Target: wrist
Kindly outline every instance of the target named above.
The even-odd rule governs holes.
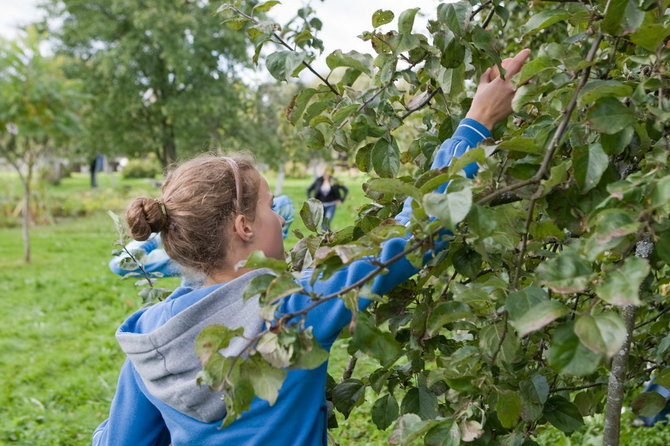
[[[478,122],[491,131],[495,124],[495,122],[489,117],[482,113],[473,112],[469,110],[465,117],[466,118],[474,120]]]

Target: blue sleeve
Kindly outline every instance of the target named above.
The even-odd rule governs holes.
[[[334,293],[360,280],[366,275],[378,267],[374,264],[378,262],[384,263],[403,251],[408,243],[409,237],[396,237],[383,242],[381,252],[374,262],[369,259],[362,259],[345,266],[326,280],[318,280],[310,287],[311,270],[306,271],[300,283],[307,290],[322,296]],[[305,324],[312,327],[315,336],[324,348],[329,349],[343,327],[349,323],[352,315],[341,299],[333,299],[316,307],[307,313]],[[461,155],[484,139],[491,136],[487,128],[476,121],[465,118],[460,124],[453,137],[445,141],[436,153],[432,168],[436,169],[448,166],[452,159]],[[386,274],[380,274],[373,279],[371,289],[374,294],[383,295],[418,272],[404,256],[390,265]],[[302,294],[294,294],[283,300],[279,313],[292,313],[301,310],[314,303],[309,296]],[[411,216],[411,202],[408,198],[402,211],[396,218],[401,224],[407,224]],[[477,173],[477,165],[473,163],[464,168],[466,175],[471,178]],[[364,309],[370,304],[371,300],[361,297],[359,301],[359,309]],[[438,192],[444,192],[446,184],[438,188]],[[438,245],[444,249],[446,242]]]
[[[143,242],[132,242],[125,246],[127,250],[139,249],[143,249],[147,256],[141,260],[142,265],[147,273],[158,273],[163,277],[169,277],[178,276],[182,273],[179,265],[172,261],[164,250],[162,249],[160,236],[156,235]],[[141,275],[141,270],[137,268],[130,270],[121,267],[121,262],[130,256],[124,251],[110,260],[109,265],[110,270],[114,273],[121,276],[131,273],[136,273]]]
[[[158,409],[148,400],[137,384],[135,374],[131,363],[127,360],[122,367],[115,396],[110,411],[110,416],[94,431],[92,445],[97,446],[168,446],[171,442],[169,432]]]

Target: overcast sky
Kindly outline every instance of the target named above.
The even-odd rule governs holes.
[[[363,52],[371,52],[370,44],[357,38],[363,31],[372,30],[371,15],[378,9],[392,10],[396,16],[396,20],[385,27],[390,29],[395,28],[398,15],[407,8],[420,7],[422,11],[415,21],[415,30],[419,32],[425,31],[425,27],[428,18],[434,18],[437,4],[442,2],[438,0],[329,0],[324,1],[316,0],[282,0],[282,3],[272,8],[271,15],[280,23],[284,23],[290,18],[294,16],[297,9],[306,4],[310,4],[317,12],[317,16],[323,21],[323,28],[319,36],[324,42],[325,52],[315,66],[325,68],[325,56],[336,49],[341,49],[345,52],[352,50]],[[10,39],[16,36],[18,26],[24,25],[41,19],[42,15],[40,10],[36,6],[41,0],[0,0],[0,35]]]

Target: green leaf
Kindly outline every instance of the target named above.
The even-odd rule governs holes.
[[[632,87],[621,82],[613,80],[595,80],[587,83],[581,93],[579,98],[581,106],[590,104],[601,98],[608,97],[628,97],[632,95],[633,91]]]
[[[530,287],[510,294],[507,299],[506,306],[510,314],[510,321],[512,325],[517,331],[520,338],[543,327],[569,312],[561,302],[547,299],[543,290],[535,287]]]
[[[510,391],[504,391],[499,393],[496,405],[497,416],[500,422],[503,427],[509,429],[515,426],[519,420],[521,412],[521,399],[517,393]]]
[[[544,414],[545,418],[556,428],[564,432],[573,432],[583,426],[583,419],[577,407],[571,402],[560,396],[552,396],[545,405]]]
[[[582,344],[573,329],[574,323],[570,322],[556,329],[547,356],[549,365],[560,374],[578,376],[584,376],[593,373],[597,368],[601,358],[600,356],[592,352]]]
[[[482,256],[477,252],[471,249],[464,248],[460,248],[453,253],[452,260],[455,270],[460,274],[470,278],[474,278],[482,271]]]
[[[630,143],[635,132],[633,127],[630,126],[625,128],[621,131],[610,135],[605,133],[601,134],[600,141],[605,152],[609,155],[620,155]]]
[[[243,267],[255,269],[262,268],[267,268],[277,273],[285,272],[288,268],[288,266],[285,261],[268,257],[266,257],[262,251],[253,251],[246,260]]]
[[[668,205],[670,202],[670,176],[665,176],[654,183],[653,188],[651,194],[651,200],[652,206],[657,208]]]
[[[524,421],[534,421],[540,418],[542,414],[543,408],[549,394],[549,385],[546,378],[542,375],[536,374],[529,379],[521,381],[519,385],[521,399],[521,415]]]
[[[510,364],[514,362],[518,353],[519,346],[518,339],[508,325],[505,331],[505,324],[500,322],[484,327],[480,332],[480,338],[479,347],[488,358],[492,358],[494,353],[498,350],[496,361]],[[505,333],[504,340],[502,334]]]
[[[363,54],[353,50],[347,53],[344,53],[340,50],[336,50],[326,57],[326,63],[331,70],[338,67],[349,67],[371,76],[372,70],[372,57],[367,54]]]
[[[586,193],[598,185],[602,176],[609,164],[609,159],[598,142],[587,146],[579,146],[574,148],[573,155],[574,177],[580,187],[582,194]]]
[[[324,212],[323,203],[315,198],[311,198],[305,201],[300,211],[301,218],[307,229],[313,232],[318,231],[321,227],[323,220]]]
[[[300,339],[300,347],[295,350],[291,366],[291,369],[313,369],[322,365],[328,358],[328,352],[321,346],[312,333],[312,327],[308,327],[306,330],[302,330],[299,335]]]
[[[239,327],[234,329],[218,324],[205,327],[198,335],[195,343],[196,355],[202,364],[206,364],[212,355],[227,347],[232,339],[243,335],[243,328]]]
[[[603,281],[596,286],[595,290],[599,297],[609,303],[615,305],[623,306],[628,305],[640,305],[639,292],[639,288],[642,282],[647,276],[650,270],[649,264],[647,260],[633,257],[628,257],[618,270],[611,271],[604,275]]]
[[[370,319],[369,315],[365,313],[360,313],[357,317],[355,330],[350,342],[353,347],[370,355],[379,360],[381,365],[387,367],[394,363],[402,353],[402,349],[400,345],[390,333],[383,331],[376,327]]]
[[[448,192],[444,194],[436,193],[430,193],[423,196],[423,204],[427,214],[438,218],[447,228],[454,229],[468,214],[472,205],[472,192],[470,188],[466,187],[460,191],[454,192]]]
[[[624,16],[629,0],[611,0],[602,23],[602,27],[604,31],[612,35],[618,35],[621,28],[621,24],[623,20]]]
[[[592,271],[590,262],[581,256],[573,250],[565,250],[558,255],[541,263],[536,270],[536,274],[541,283],[545,284],[555,291],[562,294],[569,294],[581,291],[589,284],[590,278]]]
[[[277,368],[285,368],[291,366],[292,346],[286,346],[280,343],[278,335],[271,332],[269,332],[264,334],[255,346],[256,350],[268,363]]]
[[[451,3],[442,3],[438,5],[437,12],[437,16],[439,21],[446,24],[449,29],[457,35],[462,36],[468,28],[472,8],[470,4],[464,1]]]
[[[303,291],[303,287],[297,283],[293,277],[289,274],[285,273],[275,278],[268,286],[266,295],[268,299],[268,303],[274,303],[283,298],[292,294]]]
[[[292,99],[291,103],[287,109],[287,116],[291,123],[295,125],[298,121],[302,115],[308,104],[311,98],[315,95],[317,91],[312,88],[307,88],[298,94]]]
[[[398,30],[400,34],[410,34],[414,23],[415,17],[420,8],[414,8],[403,11],[398,18]]]
[[[632,111],[618,100],[611,97],[606,97],[598,100],[592,108],[588,112],[586,118],[589,125],[595,130],[601,133],[611,134],[619,132],[625,128],[635,123],[635,117]]]
[[[368,190],[384,193],[403,196],[408,196],[420,201],[423,195],[416,187],[399,179],[374,179],[367,183]]]
[[[630,35],[631,41],[637,45],[651,52],[655,52],[664,40],[670,33],[670,27],[659,24],[646,24]]]
[[[304,62],[307,57],[307,53],[290,51],[279,51],[269,55],[266,60],[267,69],[274,78],[281,81],[287,80],[300,65]]]
[[[436,420],[423,421],[418,415],[411,413],[404,415],[397,421],[393,431],[388,440],[389,444],[395,444],[408,445],[422,436],[431,429],[437,425],[440,422]]]
[[[275,368],[257,356],[241,362],[240,370],[240,374],[250,381],[253,387],[255,395],[267,401],[272,406],[276,401],[280,389],[286,376],[286,371],[281,369]]]
[[[643,392],[634,399],[631,405],[633,411],[636,415],[644,417],[652,417],[658,414],[666,405],[667,401],[663,396],[655,392]]]
[[[267,290],[270,284],[277,276],[273,274],[261,274],[248,282],[245,288],[243,296],[244,300],[246,300],[252,297],[260,294],[264,294]]]
[[[589,315],[582,315],[577,318],[574,329],[576,334],[584,345],[594,353],[605,354],[610,358],[619,351],[626,338],[626,329],[624,324],[619,315],[610,311],[595,316]]]
[[[338,411],[339,411],[347,418],[353,408],[361,403],[364,398],[365,391],[365,386],[362,381],[355,379],[348,379],[336,385],[332,392],[333,402]]]
[[[400,152],[397,145],[394,141],[390,143],[384,138],[380,138],[372,148],[371,157],[372,166],[377,174],[382,177],[393,177],[397,174],[400,167]]]
[[[656,374],[654,377],[653,382],[656,384],[667,388],[670,387],[670,369],[666,368],[656,372]]]
[[[570,13],[562,9],[556,9],[552,10],[545,10],[533,15],[521,28],[522,33],[525,34],[538,31],[548,27],[560,21],[570,18]]]
[[[424,437],[424,446],[458,446],[462,443],[460,441],[461,439],[460,430],[457,424],[452,420],[446,419],[448,420],[443,420],[437,425],[431,428]]]
[[[413,413],[418,414],[423,420],[428,420],[436,418],[438,414],[438,400],[434,393],[424,386],[412,387],[406,394],[401,403],[401,414]]]
[[[465,304],[461,302],[450,301],[438,304],[431,312],[426,324],[426,335],[433,336],[438,333],[445,324],[473,317],[472,310]]]
[[[519,75],[519,78],[517,82],[519,85],[523,85],[536,75],[541,72],[549,69],[554,70],[556,69],[556,65],[554,61],[549,57],[545,55],[541,55],[525,63]]]
[[[387,429],[398,417],[399,413],[398,402],[392,394],[386,394],[375,401],[372,408],[371,417],[373,422],[377,427],[378,429],[383,430]]]
[[[272,0],[259,4],[254,7],[252,11],[255,12],[266,12],[268,11],[278,4],[281,4],[281,1],[275,0]]]
[[[300,135],[303,139],[306,147],[314,150],[318,150],[323,148],[325,144],[325,140],[324,136],[321,131],[315,128],[311,127],[306,127],[301,130]]]
[[[372,26],[375,28],[391,22],[395,16],[393,12],[389,10],[385,10],[379,9],[373,13],[372,20]]]
[[[516,137],[508,140],[504,140],[496,147],[501,150],[515,151],[519,152],[532,153],[537,153],[541,151],[541,147],[537,143],[534,138],[524,137]]]

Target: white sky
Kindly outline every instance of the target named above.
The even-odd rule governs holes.
[[[417,7],[421,8],[421,15],[417,15],[415,22],[415,31],[424,32],[428,18],[434,18],[437,5],[444,1],[436,0],[327,0],[282,0],[282,4],[275,6],[271,11],[271,15],[280,23],[286,23],[302,5],[309,4],[317,11],[317,16],[323,21],[323,29],[318,36],[324,41],[325,51],[315,64],[319,71],[325,70],[325,57],[337,48],[347,52],[351,50],[362,52],[371,52],[370,43],[356,38],[364,31],[372,31],[371,16],[378,9],[392,10],[395,14],[396,19],[381,29],[393,29],[396,25],[397,17],[406,9]],[[42,12],[36,7],[40,0],[0,0],[0,36],[11,39],[17,35],[18,27],[42,19]],[[264,78],[267,74],[259,74]]]

